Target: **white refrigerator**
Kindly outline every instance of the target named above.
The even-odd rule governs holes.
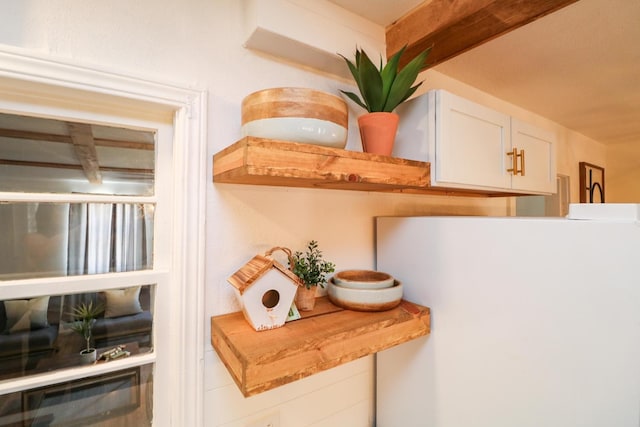
[[[376,427],[640,427],[640,205],[571,205],[569,218],[421,217],[376,218],[377,269],[391,274],[404,284],[404,298],[431,308],[431,335],[379,353],[376,359]]]

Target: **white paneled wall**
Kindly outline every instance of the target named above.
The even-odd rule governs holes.
[[[206,392],[205,398],[208,403],[205,412],[205,419],[212,425],[223,427],[242,427],[271,414],[279,414],[281,426],[307,426],[324,425],[336,417],[340,420],[350,417],[357,421],[351,425],[341,422],[337,425],[370,426],[373,409],[373,382],[371,375],[373,356],[354,361],[321,374],[312,376],[283,387],[262,393],[245,399],[214,353],[208,353],[215,359],[213,363],[218,366],[213,370],[220,375],[214,387]],[[236,418],[241,413],[242,417]]]

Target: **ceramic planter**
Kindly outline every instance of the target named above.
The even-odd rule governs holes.
[[[298,287],[296,294],[295,301],[296,307],[301,311],[311,311],[315,306],[316,286],[312,286],[309,288],[303,285]]]
[[[81,351],[80,354],[81,363],[82,365],[91,364],[95,362],[97,358],[97,352],[95,348],[89,348],[91,349],[86,349]]]
[[[368,113],[358,117],[358,121],[363,148],[363,152],[387,156],[391,156],[399,121],[399,117],[396,113],[386,112],[375,112]]]

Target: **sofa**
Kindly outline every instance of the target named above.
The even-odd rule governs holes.
[[[52,354],[55,350],[55,345],[58,335],[61,316],[61,296],[46,296],[37,298],[0,301],[0,374],[10,372],[33,369],[39,360]]]
[[[104,311],[97,317],[92,329],[93,345],[97,348],[109,347],[129,342],[136,341],[140,347],[151,345],[151,335],[153,319],[150,309],[150,286],[138,286],[129,288],[76,295],[66,295],[64,304],[67,308],[66,312],[71,312],[73,306],[79,303],[92,303],[103,307]],[[72,322],[72,318],[67,314],[64,320]]]
[[[44,296],[35,298],[0,301],[0,375],[10,374],[14,377],[22,372],[36,368],[40,359],[53,356],[59,348],[69,344],[68,340],[61,342],[66,334],[70,334],[69,325],[74,321],[72,308],[83,302],[98,304],[105,308],[97,317],[92,329],[93,340],[92,345],[98,348],[106,348],[125,343],[137,342],[139,347],[150,347],[153,318],[150,308],[151,304],[151,286],[139,286],[130,288],[61,296]],[[61,333],[63,327],[68,331]]]

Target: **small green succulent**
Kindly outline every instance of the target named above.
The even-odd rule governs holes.
[[[307,289],[319,285],[323,287],[326,280],[325,274],[336,271],[333,263],[323,260],[321,251],[319,250],[317,241],[313,240],[308,243],[306,252],[304,254],[297,250],[292,257],[292,272],[301,279],[305,285]]]
[[[416,79],[419,72],[424,66],[431,47],[419,54],[399,71],[399,60],[406,48],[406,45],[392,56],[383,68],[382,59],[378,69],[362,49],[356,49],[355,58],[355,64],[342,55],[340,55],[346,62],[357,84],[362,100],[354,92],[340,91],[369,112],[391,112],[399,105],[410,97],[422,83],[412,86]]]
[[[101,304],[94,305],[92,300],[88,304],[83,303],[73,308],[71,314],[75,320],[70,325],[71,329],[83,336],[86,342],[86,351],[90,351],[90,342],[92,335],[92,329],[98,315],[104,311],[104,306]]]

